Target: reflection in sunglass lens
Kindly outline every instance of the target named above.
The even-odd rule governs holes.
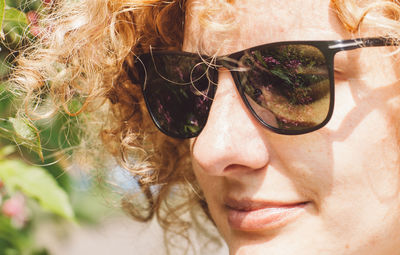
[[[215,85],[211,80],[209,68],[200,57],[168,55],[158,55],[156,56],[147,56],[152,59],[144,59],[146,71],[146,81],[144,85],[144,94],[149,109],[155,122],[163,132],[171,136],[183,138],[192,137],[198,135],[204,126],[207,120],[209,111],[215,92]]]
[[[286,45],[272,46],[246,51],[239,61],[242,70],[236,74],[244,92],[249,105],[258,117],[264,122],[270,126],[285,130],[302,130],[315,127],[323,122],[328,115],[330,102],[330,82],[326,60],[322,52],[316,47],[309,45]]]

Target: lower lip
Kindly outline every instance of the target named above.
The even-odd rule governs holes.
[[[228,221],[230,225],[233,229],[244,231],[262,231],[274,229],[279,228],[298,218],[301,214],[305,212],[305,206],[309,203],[302,203],[298,204],[284,206],[272,206],[251,210],[237,210],[232,208],[228,208]]]

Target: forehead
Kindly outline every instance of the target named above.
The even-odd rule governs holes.
[[[337,16],[329,0],[254,0],[252,1],[236,1],[231,5],[222,5],[221,8],[215,7],[211,11],[206,5],[207,1],[192,1],[188,4],[187,11],[183,50],[195,52],[198,51],[208,54],[216,54],[221,55],[258,45],[273,42],[295,40],[331,40],[345,38],[349,37],[346,33]]]

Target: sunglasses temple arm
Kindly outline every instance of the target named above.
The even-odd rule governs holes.
[[[328,49],[335,51],[335,52],[351,50],[360,48],[365,47],[369,47],[390,46],[400,46],[399,42],[395,41],[394,39],[381,37],[376,37],[374,38],[362,38],[346,40],[339,40],[333,41],[328,45]]]

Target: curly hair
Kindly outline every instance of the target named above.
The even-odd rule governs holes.
[[[80,151],[100,151],[97,141],[101,140],[105,150],[113,155],[124,168],[130,171],[139,184],[148,206],[143,206],[143,201],[139,195],[127,195],[122,201],[123,205],[136,219],[146,221],[156,214],[161,225],[166,229],[176,229],[174,233],[184,232],[187,228],[187,224],[183,224],[181,217],[196,205],[201,205],[207,216],[207,206],[202,196],[191,168],[189,143],[185,140],[172,139],[159,132],[154,126],[146,110],[139,86],[132,83],[128,77],[126,70],[134,68],[133,61],[135,55],[148,51],[150,46],[155,50],[181,50],[184,36],[185,18],[191,15],[190,10],[195,7],[198,14],[198,21],[204,31],[210,31],[220,34],[237,26],[234,19],[234,0],[168,0],[82,0],[78,1],[58,0],[49,15],[40,20],[45,29],[34,44],[19,55],[13,77],[12,90],[24,98],[20,111],[25,116],[33,120],[53,117],[55,113],[60,111],[72,116],[84,116],[85,123],[81,127],[85,134]],[[347,30],[353,33],[364,33],[364,27],[373,28],[375,34],[400,38],[400,3],[395,0],[331,0],[332,7],[336,9],[339,17]]]

